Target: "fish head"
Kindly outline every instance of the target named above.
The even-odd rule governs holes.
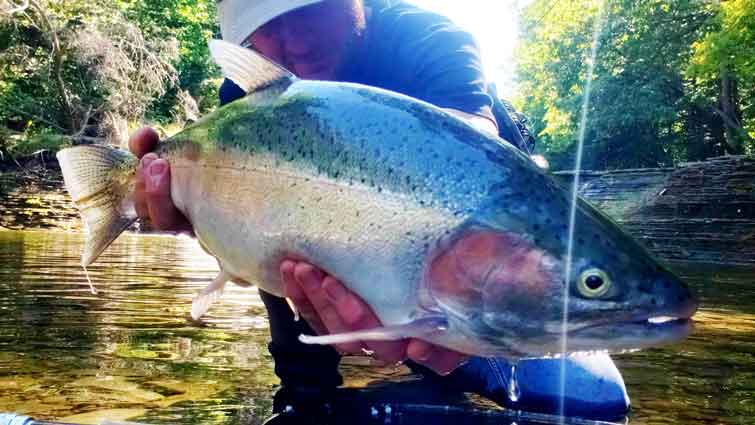
[[[491,348],[491,354],[513,357],[536,357],[586,351],[606,351],[613,352],[643,348],[676,341],[686,336],[691,330],[691,317],[697,309],[697,303],[686,284],[655,260],[648,252],[617,225],[584,201],[579,200],[575,216],[575,232],[570,244],[567,219],[543,219],[533,228],[534,214],[524,214],[519,222],[528,221],[527,225],[496,228],[489,225],[473,225],[465,229],[435,257],[430,269],[431,292],[440,307],[449,318],[450,327]]]

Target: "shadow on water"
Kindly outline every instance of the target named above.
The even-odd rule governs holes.
[[[97,418],[138,421],[157,424],[186,423],[260,424],[270,415],[277,382],[266,346],[268,338],[264,308],[256,291],[232,286],[202,323],[189,320],[190,299],[216,274],[216,264],[191,239],[125,234],[89,270],[99,295],[92,295],[79,264],[82,235],[65,233],[0,231],[0,411],[14,411],[41,419],[54,419],[77,423],[95,423]],[[632,424],[737,424],[750,422],[755,415],[755,292],[752,269],[695,268],[679,263],[675,267],[701,295],[703,301],[695,333],[681,345],[616,356],[633,402]],[[357,358],[345,362],[346,389],[340,392],[323,423],[360,419],[364,423],[446,423],[514,423],[528,423],[525,417],[516,417],[473,395],[439,394],[436,389],[418,382],[404,367],[363,367],[366,360]],[[400,387],[380,387],[389,381],[402,383]]]

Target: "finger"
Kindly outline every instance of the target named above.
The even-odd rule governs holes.
[[[330,303],[345,326],[352,330],[377,328],[383,325],[368,305],[334,278],[326,277],[323,282],[323,288]],[[406,358],[406,341],[362,341],[367,349],[374,352],[374,357],[387,362],[395,363]]]
[[[326,293],[323,288],[323,282],[326,276],[323,272],[311,265],[306,263],[298,263],[295,268],[294,275],[301,288],[304,292],[322,322],[327,329],[328,333],[341,333],[348,332],[352,330],[339,314],[336,308],[329,300]],[[345,343],[336,345],[336,348],[340,351],[348,353],[361,353],[363,345],[359,342]]]
[[[440,375],[446,375],[450,373],[459,366],[467,359],[467,355],[440,347],[418,339],[414,339],[409,342],[407,349],[407,354],[409,358],[431,369]]]
[[[280,271],[284,295],[292,300],[299,314],[310,326],[318,335],[327,334],[327,329],[315,311],[306,295],[300,287],[294,276],[295,262],[290,260],[284,260],[281,264]]]
[[[148,153],[142,157],[137,172],[134,192],[132,195],[137,216],[145,218],[149,218],[149,210],[147,201],[145,180],[146,170],[151,162],[159,157],[153,153]]]
[[[149,127],[142,127],[133,133],[129,139],[129,148],[133,154],[140,158],[153,150],[159,141],[159,135],[155,130]]]
[[[147,203],[145,191],[145,185],[144,181],[139,179],[135,185],[135,189],[133,195],[134,207],[138,217],[149,218],[149,209]]]
[[[145,196],[149,212],[150,220],[157,229],[166,230],[185,230],[192,228],[184,216],[177,210],[172,201],[170,190],[170,169],[167,161],[163,159],[157,158],[147,163],[146,166],[142,164],[144,170]]]

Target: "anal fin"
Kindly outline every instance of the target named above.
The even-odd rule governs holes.
[[[192,302],[191,317],[195,320],[197,320],[205,314],[211,305],[221,297],[226,284],[231,278],[230,276],[221,269],[221,270],[214,280],[199,292]]]
[[[441,332],[447,330],[447,322],[445,318],[440,316],[429,316],[414,320],[405,324],[388,326],[350,332],[318,336],[304,335],[299,335],[299,340],[304,343],[309,344],[329,345],[347,343],[357,341],[390,341],[408,338],[420,338],[437,332]]]

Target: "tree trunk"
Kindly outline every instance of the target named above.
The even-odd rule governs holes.
[[[739,105],[736,76],[732,75],[726,67],[726,65],[722,65],[721,74],[721,85],[718,114],[722,119],[724,124],[726,141],[728,147],[727,152],[734,154],[743,154],[743,142],[749,139],[749,136],[742,126],[741,119],[741,113]]]
[[[29,0],[29,3],[32,7],[39,20],[37,26],[45,31],[50,40],[51,56],[52,60],[51,71],[52,76],[55,82],[62,108],[67,117],[70,134],[74,134],[81,128],[74,106],[64,82],[62,73],[65,57],[65,53],[62,49],[57,29],[53,24],[48,16],[44,6],[39,4],[36,0]]]

